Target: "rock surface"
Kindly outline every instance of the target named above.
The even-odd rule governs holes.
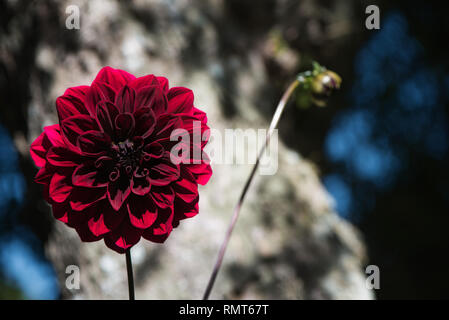
[[[226,20],[237,1],[164,1],[160,0],[123,2],[112,0],[86,0],[54,1],[46,0],[27,4],[23,1],[8,1],[7,9],[19,13],[2,39],[1,63],[9,66],[8,74],[14,75],[19,67],[7,61],[16,61],[25,49],[31,50],[28,60],[30,73],[14,82],[26,87],[22,113],[24,119],[11,114],[13,122],[25,121],[25,137],[17,131],[15,137],[18,148],[26,158],[27,147],[41,131],[43,126],[57,122],[54,101],[67,87],[90,83],[100,68],[106,65],[123,69],[139,76],[151,73],[168,77],[172,86],[185,86],[194,90],[196,106],[207,112],[210,126],[220,132],[228,128],[266,128],[268,123],[262,112],[276,103],[276,99],[265,102],[255,99],[270,83],[265,67],[267,54],[271,54],[270,43],[260,36],[270,30],[253,29],[250,19],[246,25]],[[366,257],[364,246],[356,229],[340,218],[332,208],[332,200],[320,182],[316,168],[294,150],[290,150],[279,141],[278,173],[271,176],[258,175],[249,192],[214,289],[211,298],[252,299],[372,299],[374,294],[366,288],[363,267]],[[208,185],[201,188],[200,213],[197,217],[182,222],[163,245],[142,241],[132,249],[136,286],[136,296],[140,299],[200,299],[205,288],[234,206],[250,170],[250,165],[228,165],[213,163],[214,174]],[[59,276],[63,299],[127,299],[125,262],[124,257],[106,248],[103,243],[81,243],[74,231],[57,222],[46,236],[42,236],[46,242],[46,251]],[[81,290],[65,289],[66,265],[79,265],[81,273]],[[67,5],[79,5],[81,16],[81,30],[68,30],[65,26]],[[49,221],[49,209],[35,190],[32,195],[39,205],[38,213],[42,219],[27,217],[31,224],[37,220]],[[289,51],[276,58],[281,65],[297,64],[301,57]],[[265,7],[285,8],[287,1],[262,1]],[[257,145],[248,145],[248,152],[256,152]],[[234,39],[233,34],[249,33]],[[221,142],[217,138],[212,144]]]

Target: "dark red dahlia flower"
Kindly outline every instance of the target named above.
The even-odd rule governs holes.
[[[105,67],[99,73],[91,85],[70,88],[55,101],[60,123],[44,128],[44,132],[31,144],[31,156],[40,169],[35,178],[36,182],[44,184],[44,197],[51,204],[55,218],[76,229],[82,241],[95,241],[103,239],[108,247],[120,253],[136,244],[141,238],[160,243],[164,241],[180,220],[195,216],[198,212],[198,184],[207,184],[212,172],[203,150],[208,138],[207,115],[193,106],[193,91],[182,87],[169,88],[167,79],[150,75],[137,78],[124,71]],[[179,135],[173,140],[173,132],[184,132],[188,139]],[[186,152],[174,155],[172,150],[180,148]],[[200,140],[194,137],[195,132],[201,136]],[[199,155],[198,159],[193,159],[190,155]]]

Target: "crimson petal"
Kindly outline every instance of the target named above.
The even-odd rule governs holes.
[[[150,177],[144,175],[140,176],[136,176],[136,174],[134,174],[133,178],[133,182],[132,191],[134,194],[142,196],[147,194],[150,191],[151,187]]]
[[[77,141],[77,145],[82,152],[87,155],[98,155],[103,152],[105,152],[109,147],[111,143],[110,137],[102,132],[96,131],[91,130],[83,134],[79,137]]]
[[[192,202],[188,203],[185,202],[179,198],[176,198],[174,202],[174,208],[175,214],[174,221],[177,221],[193,217],[198,214],[199,210],[199,205],[198,207],[199,200],[199,196],[197,196]]]
[[[186,169],[182,169],[181,179],[175,183],[174,182],[173,188],[176,195],[178,197],[182,200],[187,203],[193,202],[198,196],[198,186],[192,174]]]
[[[66,146],[63,139],[62,138],[60,130],[60,126],[58,124],[44,127],[44,133],[42,144],[44,148],[48,151],[52,146],[64,147]]]
[[[122,112],[130,113],[134,112],[134,106],[135,98],[136,94],[134,90],[126,85],[122,87],[122,88],[117,95],[115,100],[115,104],[121,111]]]
[[[165,151],[164,147],[159,143],[160,142],[155,141],[146,146],[145,146],[144,150],[150,157],[155,158],[160,158],[164,155]]]
[[[85,224],[75,225],[75,229],[78,234],[78,235],[83,242],[92,242],[97,241],[103,238],[103,236],[96,236],[93,234],[88,226],[88,225]]]
[[[104,219],[104,215],[103,213],[99,213],[96,217],[92,217],[87,223],[90,231],[97,237],[109,232],[110,230],[105,224]]]
[[[117,181],[111,182],[108,185],[107,192],[108,198],[112,207],[117,212],[121,207],[131,192],[133,185],[133,180],[129,181],[128,176],[121,174]]]
[[[93,188],[75,187],[72,192],[69,202],[72,209],[76,211],[82,211],[96,204],[100,201],[106,198],[107,188]]]
[[[165,94],[168,92],[169,87],[169,83],[167,78],[163,77],[157,77],[157,79],[159,83],[161,88]]]
[[[189,89],[182,87],[174,87],[169,90],[167,95],[168,101],[168,106],[167,113],[177,114],[182,113],[189,114],[193,114],[193,105],[194,97],[193,92]]]
[[[90,162],[88,162],[80,165],[75,169],[72,175],[72,182],[74,186],[84,187],[89,188],[104,187],[108,185],[108,181],[100,176],[94,164]]]
[[[134,112],[135,124],[135,134],[136,136],[140,136],[144,139],[151,135],[154,129],[156,122],[155,116],[154,113],[150,108],[146,107],[143,107],[138,109]]]
[[[153,187],[151,191],[151,195],[153,200],[158,207],[163,209],[171,207],[172,209],[175,196],[173,189],[170,187]]]
[[[113,103],[106,101],[100,101],[97,105],[97,119],[102,131],[106,133],[112,139],[110,140],[115,140],[115,119],[119,113],[118,109]]]
[[[158,79],[153,75],[145,75],[147,76],[139,77],[138,77],[128,83],[129,84],[127,85],[136,90],[143,87],[150,86],[160,85]]]
[[[76,159],[77,161],[78,156],[79,155],[75,154],[67,148],[54,146],[55,147],[51,147],[46,156],[46,158],[50,164],[60,167],[70,167],[77,166]]]
[[[56,105],[58,116],[60,120],[63,120],[68,117],[80,114],[84,114],[83,110],[84,111],[87,111],[84,106],[79,104],[69,97],[67,96],[59,96],[56,101]]]
[[[99,82],[107,83],[109,85],[117,91],[129,82],[134,80],[136,78],[131,74],[122,70],[116,69],[106,66],[100,70],[98,74],[92,84]]]
[[[210,165],[206,163],[202,163],[200,164],[196,164],[188,165],[187,167],[192,173],[195,177],[198,184],[204,185],[207,184],[212,175],[212,169]]]
[[[47,151],[42,144],[44,138],[45,132],[41,133],[37,139],[32,142],[30,149],[30,153],[33,160],[37,167],[44,167],[46,163],[46,155]]]
[[[42,184],[48,185],[50,182],[53,175],[53,172],[45,167],[42,167],[38,172],[35,177],[35,182]]]
[[[63,96],[58,97],[56,101],[56,105],[58,116],[60,121],[68,117],[79,114],[89,114],[89,113],[85,105],[86,94],[90,88],[89,86],[78,86],[69,88],[65,91]]]
[[[52,200],[58,203],[62,203],[63,202],[67,199],[71,192],[73,188],[73,187],[68,184],[68,180],[66,176],[56,173],[55,172],[53,176],[51,179],[49,187],[49,195]]]
[[[97,114],[96,109],[97,104],[101,101],[105,101],[114,102],[115,100],[116,93],[115,89],[108,84],[103,82],[94,82],[88,91],[86,95],[86,108],[91,116],[93,117]]]
[[[115,119],[115,125],[117,129],[117,134],[119,139],[122,141],[130,137],[134,130],[135,126],[135,120],[132,114],[128,113],[120,113]]]
[[[158,216],[157,220],[150,228],[145,230],[142,235],[146,239],[158,243],[162,243],[166,240],[173,229],[172,223],[174,218],[173,208],[167,208],[158,210]]]
[[[105,235],[104,240],[106,245],[111,249],[119,253],[123,253],[129,248],[139,242],[143,230],[135,227],[130,224],[129,219],[124,219],[119,227],[109,233]]]
[[[155,221],[158,215],[158,209],[151,198],[147,196],[142,197],[136,197],[131,201],[127,205],[129,216],[131,224],[137,228],[142,229],[146,229],[150,227]]]
[[[65,90],[63,96],[70,98],[75,104],[76,101],[76,105],[78,109],[79,108],[80,113],[88,114],[87,110],[84,105],[87,93],[90,87],[88,86],[83,85],[81,86],[71,87]]]
[[[97,130],[99,129],[95,119],[90,116],[86,115],[78,115],[67,118],[61,122],[62,131],[65,137],[72,145],[76,147],[78,138],[80,136],[84,133],[91,130]]]
[[[165,152],[163,156],[159,159],[159,163],[156,164],[150,168],[149,172],[149,176],[151,180],[151,184],[155,186],[165,186],[178,179],[180,172],[179,166],[175,164],[171,161],[169,152]]]
[[[157,118],[160,114],[166,113],[167,108],[167,99],[165,95],[159,85],[150,85],[136,90],[136,107],[139,108],[147,107],[153,110],[153,111]]]

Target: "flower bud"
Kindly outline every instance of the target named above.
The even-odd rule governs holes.
[[[339,89],[342,81],[339,75],[332,71],[327,70],[317,75],[312,81],[311,86],[312,94],[319,96],[329,96],[334,90]]]

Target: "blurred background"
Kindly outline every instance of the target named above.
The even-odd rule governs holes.
[[[0,299],[127,298],[123,257],[107,250],[102,243],[82,244],[71,230],[55,222],[41,196],[41,188],[32,181],[36,170],[29,157],[28,147],[45,125],[56,123],[54,100],[69,86],[89,84],[102,66],[109,65],[140,75],[151,73],[167,76],[173,84],[191,87],[195,91],[196,106],[208,112],[211,128],[266,128],[282,92],[297,73],[309,69],[315,59],[343,77],[343,88],[331,98],[326,109],[308,106],[300,96],[288,106],[279,126],[280,150],[278,175],[258,178],[247,202],[216,286],[215,298],[358,299],[417,299],[448,298],[449,274],[449,172],[448,168],[449,136],[449,67],[447,38],[449,34],[448,3],[441,1],[276,0],[84,1],[42,1],[0,0]],[[163,246],[140,242],[134,251],[138,298],[201,298],[228,220],[250,166],[226,166],[217,164],[210,184],[203,189],[199,216],[180,225]],[[65,265],[80,265],[82,278],[81,290],[74,292],[64,287]],[[367,30],[365,8],[373,3],[380,8],[380,30]],[[377,265],[380,270],[380,289],[370,290],[365,287],[366,265]],[[66,7],[74,4],[80,8],[80,30],[66,29]]]

